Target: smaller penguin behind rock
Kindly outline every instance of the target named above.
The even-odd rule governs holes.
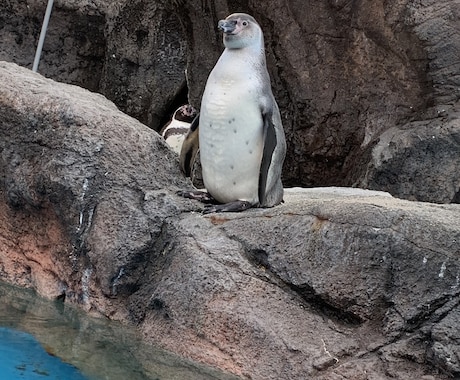
[[[189,131],[191,123],[197,115],[196,109],[192,105],[187,104],[180,107],[175,111],[170,122],[164,126],[160,132],[161,135],[169,146],[178,154],[180,154],[185,137]]]

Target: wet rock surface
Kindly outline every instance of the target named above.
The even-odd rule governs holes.
[[[104,94],[122,110],[157,131],[179,105],[189,101],[198,108],[207,77],[222,50],[221,38],[216,29],[217,21],[236,11],[251,13],[260,23],[265,33],[267,61],[275,96],[280,106],[287,138],[288,148],[283,174],[285,184],[291,186],[361,186],[384,191],[405,199],[442,203],[458,203],[460,185],[458,173],[460,162],[458,107],[460,83],[458,56],[460,52],[459,2],[448,0],[431,1],[399,0],[391,2],[331,1],[305,3],[294,0],[273,1],[175,1],[119,0],[114,2],[77,0],[65,1],[56,0],[39,72],[53,79],[79,85]],[[0,10],[0,58],[31,67],[46,2],[42,0],[27,1],[4,1]]]
[[[180,173],[177,157],[153,130],[121,112],[106,98],[75,86],[55,82],[14,64],[2,62],[0,66],[0,128],[2,136],[0,143],[0,280],[37,289],[41,294],[78,305],[87,310],[137,326],[147,340],[187,357],[225,370],[244,378],[261,379],[391,379],[445,379],[460,375],[458,356],[459,295],[460,209],[458,205],[441,205],[396,199],[385,193],[346,188],[287,189],[283,205],[270,209],[254,209],[243,213],[201,216],[201,204],[175,196],[175,191],[191,185]]]

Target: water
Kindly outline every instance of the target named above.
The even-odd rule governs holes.
[[[0,379],[5,380],[186,380],[237,380],[236,377],[182,359],[170,353],[143,343],[134,331],[113,321],[90,317],[81,311],[63,303],[44,300],[31,291],[10,286],[0,282]]]
[[[24,332],[8,328],[0,327],[0,371],[2,379],[15,380],[28,379],[32,380],[45,378],[51,380],[87,380],[76,367],[63,362],[55,356],[49,354],[32,335]]]

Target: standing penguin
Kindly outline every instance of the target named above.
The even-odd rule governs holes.
[[[199,142],[203,181],[208,193],[193,191],[179,192],[183,196],[208,202],[215,200],[221,204],[207,206],[204,213],[231,211],[241,211],[253,207],[272,207],[283,201],[283,191],[281,173],[286,151],[285,138],[278,106],[273,96],[265,58],[263,33],[259,25],[252,16],[241,13],[235,13],[218,22],[218,27],[223,33],[223,41],[225,49],[209,76],[202,99],[199,121]]]

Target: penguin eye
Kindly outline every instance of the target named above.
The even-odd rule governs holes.
[[[243,21],[242,24],[243,26],[247,26],[248,24],[248,22],[247,21]]]

